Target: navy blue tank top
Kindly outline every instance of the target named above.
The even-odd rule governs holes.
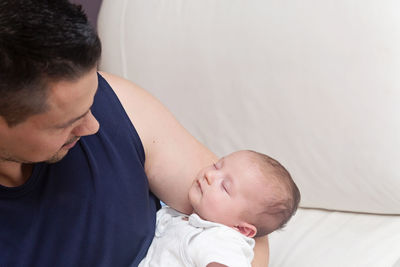
[[[98,74],[99,87],[91,110],[101,125],[97,134],[83,137],[79,141],[60,162],[53,164],[40,163],[35,165],[30,179],[22,186],[11,188],[0,186],[0,266],[36,266],[40,267],[79,266],[117,266],[137,266],[146,253],[154,234],[156,212],[159,207],[159,201],[149,190],[148,182],[144,170],[145,155],[140,138],[114,92],[105,80]]]

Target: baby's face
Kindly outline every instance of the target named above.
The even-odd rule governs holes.
[[[256,210],[262,199],[265,195],[266,186],[261,182],[262,178],[261,173],[247,151],[239,151],[222,158],[215,164],[205,168],[200,171],[190,189],[189,194],[189,199],[195,212],[203,219],[227,225],[233,227],[242,222],[247,222],[247,218],[243,218],[243,211],[249,211]]]

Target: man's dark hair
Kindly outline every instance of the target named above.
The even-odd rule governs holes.
[[[0,0],[0,116],[4,118],[10,127],[22,122],[32,115],[46,111],[47,107],[46,102],[49,83],[63,80],[75,80],[97,65],[101,54],[101,43],[95,30],[90,24],[81,6],[70,3],[66,0]]]

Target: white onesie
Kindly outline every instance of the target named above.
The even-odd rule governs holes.
[[[245,236],[239,232],[231,228],[224,225],[203,220],[198,215],[194,214],[188,216],[177,211],[169,207],[164,207],[157,212],[157,219],[155,236],[149,249],[147,255],[140,263],[138,267],[176,267],[181,266],[188,267],[190,266],[203,267],[212,262],[216,262],[231,267],[242,267],[251,266],[251,262],[253,258],[253,248],[255,243],[254,239]]]

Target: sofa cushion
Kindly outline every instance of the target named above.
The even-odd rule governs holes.
[[[359,214],[340,212],[334,212],[311,209],[300,209],[289,223],[285,229],[275,232],[270,235],[270,267],[291,267],[296,266],[319,267],[355,266],[372,267],[377,266],[400,267],[400,253],[399,249],[400,239],[398,232],[400,228],[400,216],[390,216]]]

